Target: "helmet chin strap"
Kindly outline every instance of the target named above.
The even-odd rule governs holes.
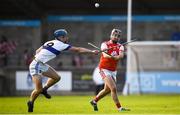
[[[117,41],[111,41],[115,44],[117,44]]]
[[[113,43],[113,44],[117,44],[118,42],[119,41],[111,40]]]

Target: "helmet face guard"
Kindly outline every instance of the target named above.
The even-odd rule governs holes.
[[[113,29],[111,33],[110,38],[120,38],[121,36],[121,30],[117,29]]]
[[[68,33],[67,32],[65,29],[59,29],[55,31],[54,32],[53,34],[55,38],[56,39],[59,37],[63,37],[67,36]]]

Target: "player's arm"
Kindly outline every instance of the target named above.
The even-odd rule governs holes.
[[[40,52],[43,47],[42,46],[36,50],[36,54]]]
[[[115,56],[114,57],[115,60],[119,60],[124,57],[124,46],[121,46],[119,51],[119,55]]]
[[[80,47],[71,46],[69,49],[71,51],[77,52],[80,53],[87,53],[98,54],[100,52],[96,50],[90,50],[86,48]]]
[[[114,56],[111,56],[107,54],[107,50],[108,48],[106,44],[104,43],[102,43],[101,46],[101,50],[106,52],[102,52],[103,56],[103,57],[108,58],[114,58]]]
[[[103,56],[103,57],[108,58],[114,58],[114,56],[111,56],[106,53],[102,52]]]

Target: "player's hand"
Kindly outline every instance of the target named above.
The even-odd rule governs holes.
[[[96,55],[98,55],[100,51],[98,50],[92,50],[92,54],[93,53]]]
[[[113,56],[113,59],[116,60],[120,60],[122,57],[122,55],[117,55],[119,56]]]

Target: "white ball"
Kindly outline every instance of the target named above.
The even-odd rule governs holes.
[[[95,7],[98,8],[99,7],[99,3],[95,3]]]

